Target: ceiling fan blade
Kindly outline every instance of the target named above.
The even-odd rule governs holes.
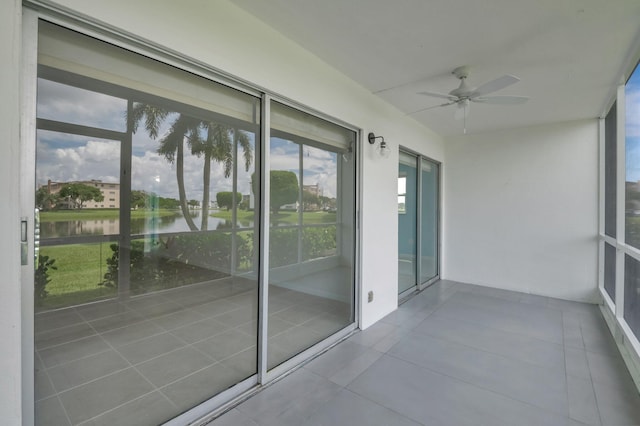
[[[423,91],[425,92],[419,92],[419,94],[432,97],[441,98],[446,99],[452,101],[457,100],[457,98],[448,94],[444,94],[433,92]]]
[[[408,113],[407,114],[407,115],[411,115],[428,110],[440,107],[444,107],[455,104],[456,102],[457,101],[453,101],[451,102],[438,105],[432,106],[418,110]]]
[[[516,83],[521,80],[515,76],[509,75],[504,75],[496,79],[485,83],[480,86],[473,91],[470,95],[470,97],[477,97],[497,91]]]
[[[488,104],[507,105],[516,105],[526,103],[530,98],[523,96],[490,96],[488,97],[481,97],[471,98],[470,100],[474,102],[484,103]]]

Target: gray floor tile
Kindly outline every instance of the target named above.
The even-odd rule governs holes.
[[[304,369],[301,369],[267,388],[252,398],[239,405],[237,409],[261,424],[300,424],[304,418],[309,417],[318,406],[334,397],[340,391],[341,387],[322,377]],[[288,417],[285,413],[288,409],[292,412]]]
[[[113,350],[109,350],[54,367],[48,370],[49,375],[55,388],[59,392],[69,389],[129,367],[130,365],[123,357]]]
[[[128,311],[120,313],[111,316],[105,317],[88,322],[97,332],[101,333],[106,331],[120,328],[144,321],[146,319],[141,314],[132,311]]]
[[[640,397],[637,392],[630,391],[626,386],[611,385],[607,382],[593,382],[594,388],[599,410],[603,425],[640,425]]]
[[[564,424],[566,418],[495,393],[425,369],[418,368],[413,364],[385,355],[352,383],[348,389],[366,398],[425,425],[450,425],[455,426],[474,425],[547,425],[552,426]]]
[[[574,317],[563,314],[563,344],[567,347],[571,347],[580,349],[584,349],[584,342],[582,334],[582,329],[579,318]]]
[[[565,347],[564,351],[565,353],[565,358],[566,372],[568,376],[572,376],[584,379],[591,380],[591,373],[590,371],[586,353],[584,350],[571,347]]]
[[[520,401],[562,414],[567,412],[566,380],[564,375],[544,368],[500,356],[455,343],[414,333],[403,339],[387,353],[432,370],[461,380],[484,389],[490,390]]]
[[[218,334],[222,333],[231,329],[233,327],[222,323],[213,318],[207,318],[207,319],[190,324],[171,330],[171,334],[183,341],[190,344],[205,340]]]
[[[63,310],[50,312],[40,313],[35,316],[34,323],[34,328],[39,332],[50,331],[50,330],[70,325],[79,323],[84,321],[80,315],[74,309],[65,309]]]
[[[272,316],[280,319],[284,321],[298,325],[302,324],[320,315],[323,312],[319,309],[303,306],[295,305],[290,307],[272,315]]]
[[[162,316],[177,312],[186,309],[186,308],[179,304],[172,301],[165,300],[160,303],[145,305],[138,307],[130,307],[131,310],[143,316],[148,319],[153,319]]]
[[[569,410],[569,416],[573,419],[589,425],[597,426],[601,425],[600,417],[593,387],[591,380],[569,376],[567,377]]]
[[[39,354],[45,366],[50,367],[60,364],[64,362],[68,362],[88,356],[110,349],[110,346],[99,336],[95,335],[64,344],[49,348],[40,350]]]
[[[548,316],[544,314],[531,314],[531,312],[510,312],[506,310],[502,312],[497,308],[493,308],[476,303],[469,303],[468,298],[461,301],[455,299],[457,295],[462,293],[457,293],[452,298],[436,311],[440,315],[463,321],[475,323],[500,330],[523,335],[559,344],[563,344],[563,334],[562,317],[558,312],[556,316]],[[504,300],[501,305],[506,306],[510,304],[517,305],[509,310],[524,306],[536,309],[537,307]],[[488,297],[484,299],[494,299]]]
[[[101,335],[108,343],[116,347],[120,347],[151,336],[165,332],[166,331],[159,326],[149,321],[144,321],[125,327],[103,333]]]
[[[410,420],[410,419],[380,405],[372,402],[356,394],[345,389],[324,405],[318,408],[312,416],[306,420],[303,424],[307,426],[361,425],[374,426],[387,426],[391,425],[398,426],[418,426],[421,424]]]
[[[333,382],[341,386],[346,386],[349,384],[365,371],[384,354],[383,353],[370,349],[364,353],[351,361],[342,368],[336,371],[329,379]]]
[[[176,407],[163,395],[159,392],[152,392],[132,401],[128,402],[90,420],[82,425],[91,426],[112,426],[121,424],[126,421],[127,426],[142,426],[159,425],[175,417],[176,411]]]
[[[132,364],[137,364],[156,357],[184,346],[184,342],[168,332],[159,334],[122,346],[117,349],[120,354]]]
[[[193,407],[235,384],[239,379],[243,378],[241,374],[221,364],[214,364],[214,365],[170,384],[160,389],[163,394],[178,407],[178,411],[184,411]]]
[[[252,346],[252,347],[225,359],[220,362],[221,364],[238,372],[238,376],[242,379],[247,378],[257,373],[257,359],[258,355],[256,346]]]
[[[206,340],[194,344],[194,347],[216,360],[220,361],[252,347],[256,346],[258,340],[253,336],[248,335],[233,329],[214,336]]]
[[[384,338],[397,329],[397,326],[388,323],[384,321],[379,321],[366,329],[358,332],[351,336],[349,340],[350,342],[359,344],[364,346],[371,347],[378,343]]]
[[[79,315],[87,321],[90,321],[130,311],[128,307],[116,301],[106,301],[102,302],[99,302],[83,306],[74,308]]]
[[[213,316],[216,320],[232,327],[237,327],[257,319],[257,309],[253,307],[240,307],[240,308],[221,314]]]
[[[46,371],[40,371],[34,372],[34,384],[35,402],[45,398],[50,397],[56,394],[56,391]]]
[[[213,360],[192,347],[188,346],[173,351],[147,361],[136,366],[137,370],[156,387],[161,387],[213,364]]]
[[[203,320],[205,316],[195,311],[188,309],[183,309],[176,312],[151,319],[154,323],[169,331],[177,328]]]
[[[338,371],[345,367],[358,357],[367,351],[366,347],[348,341],[339,343],[337,346],[326,352],[309,363],[305,365],[305,368],[328,379]]]
[[[153,390],[153,386],[133,369],[130,368],[59,394],[62,403],[73,424],[88,420],[107,411],[137,398]]]
[[[295,354],[311,346],[326,337],[315,332],[308,327],[302,326],[297,326],[288,330],[273,337],[270,342],[272,346],[279,346],[293,354]]]
[[[71,424],[58,397],[52,397],[35,402],[35,419],[36,417],[35,426],[70,426]]]
[[[36,332],[35,337],[35,343],[36,349],[40,351],[47,348],[67,343],[97,334],[93,328],[86,323],[80,323],[43,332]]]
[[[603,383],[630,391],[636,389],[629,372],[621,357],[612,357],[586,351],[586,355],[591,375],[592,382]]]
[[[220,300],[216,300],[195,306],[191,309],[208,317],[219,315],[238,309],[241,306],[233,303],[226,299],[222,299]]]
[[[446,317],[441,317],[436,313],[425,320],[413,330],[419,333],[425,334],[442,339],[473,347],[478,349],[547,368],[559,374],[564,374],[565,359],[562,345],[552,343],[517,334],[502,331],[469,322],[460,321]]]

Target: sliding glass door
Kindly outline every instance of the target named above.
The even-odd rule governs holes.
[[[276,102],[271,102],[270,150],[268,168],[270,179],[269,277],[268,356],[268,368],[271,369],[350,324],[354,321],[354,268],[354,202],[355,174],[354,161],[350,153],[355,143],[356,133]]]
[[[417,284],[417,274],[418,268],[417,255],[418,247],[417,243],[418,239],[418,190],[417,156],[400,151],[398,186],[398,290],[399,295],[414,289]]]
[[[415,290],[431,283],[439,277],[439,164],[420,156],[400,150],[398,184],[398,292],[401,297],[409,294]]]
[[[35,393],[36,423],[63,425],[90,424],[161,424],[207,401],[215,405],[275,376],[265,374],[347,327],[355,328],[355,164],[355,132],[275,101],[264,104],[262,94],[238,90],[49,23],[40,22],[38,55],[36,142],[36,207],[39,217],[37,267],[35,274]],[[270,141],[261,132],[263,108],[269,109]],[[266,184],[271,190],[266,200],[261,191]],[[270,227],[260,230],[266,214]]]

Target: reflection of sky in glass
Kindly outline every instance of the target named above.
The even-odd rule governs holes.
[[[127,105],[126,100],[91,91],[70,86],[39,78],[37,90],[37,117],[47,119],[105,129],[124,132],[126,128],[125,114]]]
[[[98,180],[115,183],[119,182],[120,158],[120,142],[43,130],[38,130],[36,135],[37,139],[37,153],[36,182],[38,186],[46,184],[48,180],[62,182],[80,180]]]
[[[626,181],[633,182],[640,181],[640,66],[634,72],[626,85],[625,92],[625,103],[626,117],[625,121],[626,147]]]
[[[303,159],[303,172],[302,185],[319,185],[319,190],[321,195],[331,198],[336,197],[337,191],[337,175],[338,157],[337,153],[314,147],[307,145],[303,145],[302,151]],[[275,137],[271,139],[270,159],[271,165],[271,170],[286,170],[294,172],[300,180],[299,170],[300,166],[299,162],[300,146],[293,142]]]

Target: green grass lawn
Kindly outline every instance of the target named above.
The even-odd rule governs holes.
[[[74,244],[46,247],[40,247],[40,254],[55,259],[54,265],[58,270],[49,270],[49,276],[51,280],[46,286],[48,294],[44,301],[43,306],[48,308],[74,305],[115,295],[115,290],[98,285],[103,279],[106,267],[106,260],[111,257],[112,253],[109,242],[89,244]]]

